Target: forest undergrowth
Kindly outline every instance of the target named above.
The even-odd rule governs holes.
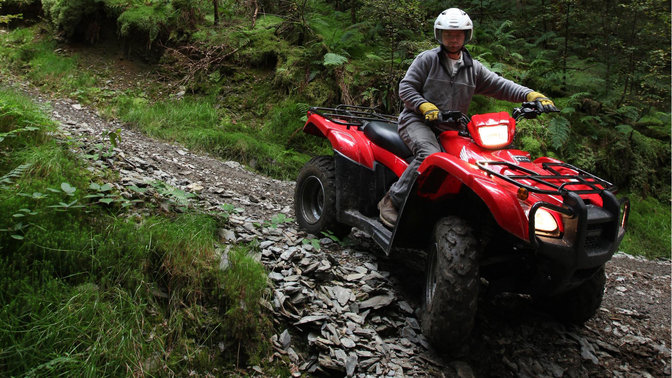
[[[223,375],[249,363],[263,365],[269,346],[270,319],[260,309],[259,302],[267,286],[267,277],[263,266],[248,254],[248,247],[242,245],[227,252],[229,265],[226,270],[219,270],[220,255],[225,248],[219,241],[217,229],[227,224],[227,213],[207,214],[180,200],[168,205],[179,210],[172,213],[161,211],[167,205],[143,196],[125,197],[110,183],[118,180],[111,171],[87,170],[89,159],[75,153],[78,141],[60,134],[52,121],[30,99],[4,86],[0,92],[0,203],[0,343],[0,375],[54,376],[185,375],[192,374]]]

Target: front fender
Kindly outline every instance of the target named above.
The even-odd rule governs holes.
[[[414,193],[421,197],[437,200],[447,195],[459,193],[463,185],[467,187],[480,198],[490,211],[493,217],[500,227],[523,240],[528,240],[528,219],[525,211],[521,206],[514,189],[509,189],[510,185],[505,183],[497,183],[476,166],[445,153],[436,153],[426,158],[418,170],[419,174],[416,184]]]

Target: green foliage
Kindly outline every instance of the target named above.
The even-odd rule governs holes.
[[[363,32],[366,26],[362,23],[353,24],[348,15],[341,12],[329,12],[324,14],[313,14],[307,21],[311,30],[315,33],[316,37],[323,43],[330,52],[346,56],[359,56],[363,51],[363,43],[366,37]]]
[[[157,2],[157,4],[140,4],[127,8],[118,18],[119,29],[121,36],[128,37],[142,33],[147,35],[148,47],[151,47],[152,42],[157,39],[162,31],[167,32],[168,27],[175,25],[171,25],[175,16],[175,10],[169,2]]]
[[[149,135],[169,140],[178,140],[194,129],[202,129],[216,126],[218,122],[218,116],[211,99],[205,98],[189,98],[182,100],[165,100],[150,104],[146,98],[142,97],[121,96],[116,100],[114,113],[126,122],[136,125],[143,131]]]
[[[255,135],[255,131],[240,132],[236,126],[229,124],[220,125],[219,116],[210,98],[189,98],[182,100],[167,100],[151,104],[144,98],[122,96],[117,99],[115,114],[125,121],[135,125],[147,134],[170,140],[180,141],[188,147],[208,152],[225,158],[238,160],[264,173],[284,178],[299,168],[306,158],[277,144],[277,136],[271,133],[266,136],[262,134]]]
[[[326,67],[331,67],[340,66],[346,63],[347,63],[348,59],[346,57],[336,54],[332,53],[329,53],[325,54],[324,59],[322,64]]]
[[[152,181],[151,186],[161,195],[165,197],[174,202],[183,209],[187,207],[191,199],[195,198],[197,196],[192,193],[186,192],[180,189],[169,185],[163,182],[159,181]]]
[[[53,127],[44,115],[25,98],[7,89],[0,92],[0,125],[3,131],[31,123],[37,130],[19,133],[2,141],[0,159],[2,182],[0,189],[0,343],[0,365],[8,376],[83,376],[148,374],[154,375],[222,372],[222,366],[252,358],[259,363],[268,350],[264,329],[270,325],[257,304],[266,284],[264,269],[255,260],[234,257],[230,274],[219,270],[216,233],[219,221],[208,214],[186,212],[174,218],[147,216],[139,223],[121,208],[111,212],[109,206],[119,200],[110,184],[93,182],[90,174],[65,143],[57,143],[45,132]],[[245,355],[222,355],[219,346],[221,342],[240,345]],[[239,319],[253,319],[242,324]]]
[[[570,137],[570,124],[568,120],[562,117],[554,117],[551,121],[548,130],[550,145],[554,150],[560,150],[568,141]]]
[[[286,215],[281,213],[273,216],[270,220],[270,221],[265,222],[265,226],[275,229],[281,224],[288,223],[293,223],[295,219],[286,216]]]
[[[391,2],[380,0],[363,0],[363,9],[369,21],[382,30],[381,37],[391,46],[395,45],[402,39],[413,39],[417,34],[412,31],[409,27],[411,25],[422,25],[422,17],[420,9],[420,2],[416,0],[401,0],[390,3]]]
[[[19,20],[23,18],[22,14],[1,14],[0,17],[0,24],[8,24],[12,22],[14,20]],[[4,3],[8,0],[0,0],[0,9],[2,9],[3,3]]]
[[[260,304],[267,285],[267,276],[263,267],[250,256],[244,248],[235,248],[228,253],[229,267],[224,273],[223,281],[225,295],[228,299],[227,319],[224,326],[231,331],[232,341],[238,350],[242,350],[251,361],[258,361],[261,356],[255,347],[263,342],[270,328],[270,324],[265,319],[257,317],[261,309]]]
[[[314,137],[301,132],[307,119],[307,112],[310,107],[307,103],[296,103],[291,101],[287,101],[277,105],[269,118],[268,122],[264,127],[264,133],[269,140],[274,140],[278,143],[283,142],[286,149],[292,149],[312,154],[321,151],[315,144]]]
[[[27,72],[27,76],[37,84],[68,94],[77,93],[79,98],[83,100],[90,100],[90,94],[98,91],[93,88],[96,80],[91,73],[80,69],[80,63],[78,55],[67,56],[59,49],[54,41],[36,38],[36,28],[17,29],[6,36],[0,36],[0,53],[0,61],[10,66],[25,68]]]
[[[94,14],[98,6],[104,0],[42,0],[42,8],[45,14],[57,29],[62,32],[68,39],[74,35],[76,28],[85,17]]]
[[[9,302],[3,301],[4,305],[0,311],[0,339],[5,347],[0,355],[6,373],[32,375],[123,375],[142,368],[141,356],[150,356],[154,350],[163,350],[160,337],[145,341],[145,336],[153,330],[144,321],[144,315],[149,307],[145,300],[138,295],[116,288],[103,289],[94,284],[87,283],[72,287],[63,284],[56,280],[51,280],[40,286],[33,286],[33,277],[12,282],[4,274],[14,272],[3,269],[3,290],[21,294]],[[8,283],[15,285],[8,288]]]
[[[7,189],[8,185],[12,185],[12,180],[22,176],[24,172],[31,168],[32,164],[27,163],[18,166],[7,173],[0,177],[0,184],[2,185],[1,189]]]
[[[645,256],[649,258],[660,258],[671,259],[670,253],[671,237],[672,233],[671,228],[671,210],[669,200],[661,202],[653,198],[644,199],[639,196],[635,195],[630,197],[631,203],[631,212],[629,217],[628,228],[621,246],[622,250],[629,254]]]
[[[312,237],[307,237],[309,238],[304,238],[300,241],[303,243],[301,244],[313,246],[311,247],[317,251],[318,251],[322,248],[321,247],[319,239]]]

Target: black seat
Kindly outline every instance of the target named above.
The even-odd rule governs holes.
[[[397,124],[395,123],[379,121],[365,121],[360,128],[366,137],[370,139],[373,143],[408,161],[414,157],[411,151],[400,137],[397,131]]]

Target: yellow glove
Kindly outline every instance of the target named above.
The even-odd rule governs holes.
[[[426,103],[422,103],[419,107],[420,112],[421,112],[425,119],[425,121],[436,121],[438,118],[439,113],[439,109],[433,104],[429,102],[424,102]]]
[[[541,93],[533,91],[527,94],[527,102],[536,102],[538,107],[540,111],[547,112],[557,112],[559,111],[552,101]]]

